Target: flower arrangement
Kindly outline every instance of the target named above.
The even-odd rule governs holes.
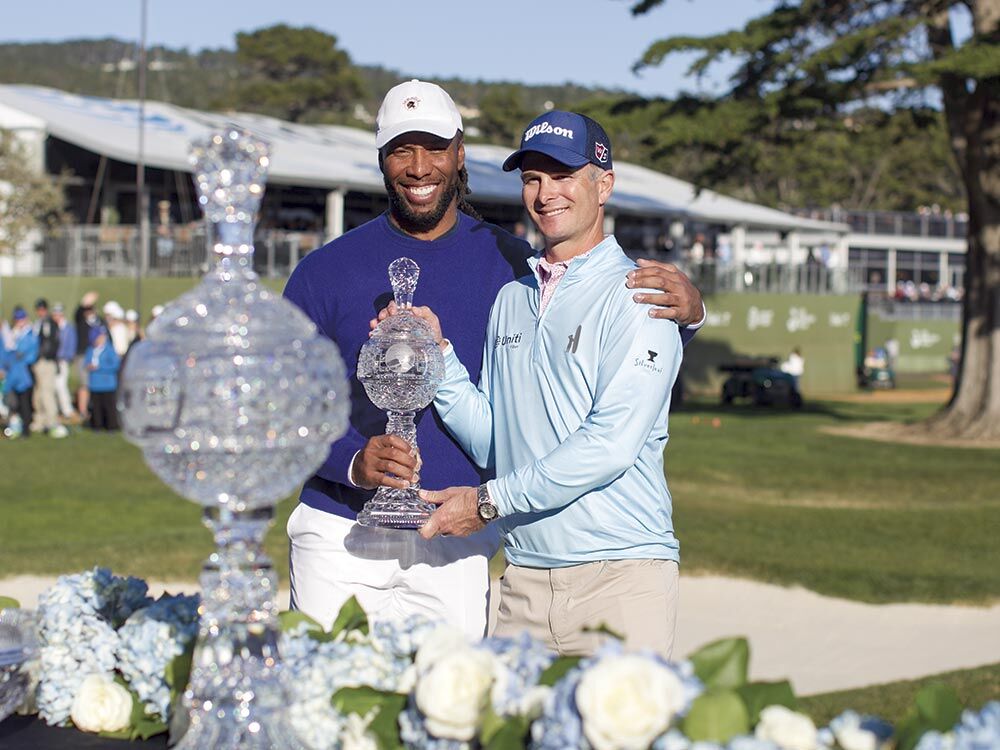
[[[147,584],[138,578],[114,576],[108,569],[97,568],[80,574],[63,576],[40,596],[38,611],[39,657],[34,671],[38,684],[35,699],[39,715],[50,725],[72,725],[82,730],[127,738],[145,738],[166,731],[171,702],[185,688],[187,670],[198,626],[198,597],[162,595],[157,601],[147,595]]]
[[[952,690],[936,684],[921,690],[909,715],[895,728],[877,718],[846,711],[822,728],[799,710],[790,683],[748,681],[749,648],[745,639],[727,639],[707,645],[681,663],[671,663],[651,653],[628,652],[613,638],[588,658],[557,657],[526,634],[516,639],[489,638],[473,644],[449,627],[416,616],[403,623],[371,622],[354,599],[347,602],[329,631],[300,612],[283,612],[281,648],[292,699],[287,718],[310,750],[654,750],[977,750],[1000,747],[1000,701],[987,704],[980,712],[963,712]],[[36,708],[45,722],[134,739],[165,731],[178,694],[184,689],[198,623],[198,597],[168,596],[150,599],[145,582],[99,569],[62,578],[40,597]]]

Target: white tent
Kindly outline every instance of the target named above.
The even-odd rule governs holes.
[[[341,126],[295,124],[260,115],[241,113],[218,114],[187,109],[152,100],[145,104],[145,164],[169,170],[189,171],[188,153],[191,140],[201,139],[230,122],[266,138],[273,147],[269,182],[284,185],[380,193],[385,189],[375,156],[374,133]],[[0,128],[44,128],[44,132],[82,148],[127,163],[137,162],[139,109],[137,102],[74,95],[43,87],[0,84]],[[634,164],[620,163],[616,164],[616,186],[610,206],[611,212],[678,218],[684,217],[715,224],[782,231],[811,231],[841,234],[848,230],[844,225],[807,219],[704,190],[698,193],[691,184]],[[516,174],[502,172],[501,163],[511,150],[496,146],[468,144],[466,150],[470,182],[478,198],[513,204],[520,203],[520,182]]]

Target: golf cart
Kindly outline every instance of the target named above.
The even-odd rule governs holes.
[[[779,369],[777,356],[738,359],[719,365],[719,371],[729,374],[721,388],[721,400],[723,404],[731,404],[736,399],[749,399],[756,405],[786,404],[792,408],[800,408],[803,402],[794,377]]]

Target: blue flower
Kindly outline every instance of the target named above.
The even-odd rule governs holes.
[[[198,608],[199,596],[173,596],[165,595],[153,604],[132,614],[119,631],[119,645],[117,653],[120,671],[145,705],[146,714],[158,716],[166,722],[169,718],[169,708],[171,700],[171,689],[166,680],[166,670],[173,659],[182,653],[197,635],[199,623]],[[179,690],[185,686],[174,686]]]
[[[39,597],[39,685],[36,696],[40,714],[49,724],[60,724],[68,720],[73,699],[84,679],[92,673],[108,674],[115,671],[120,638],[116,628],[134,612],[152,602],[146,595],[146,584],[138,579],[117,577],[104,567],[82,573],[61,577]]]

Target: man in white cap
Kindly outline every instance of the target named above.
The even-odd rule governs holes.
[[[113,348],[119,357],[124,357],[131,342],[130,332],[126,323],[126,313],[118,301],[110,300],[103,306],[103,312]]]
[[[428,489],[479,484],[490,476],[475,467],[432,412],[417,415],[418,458],[401,438],[384,435],[386,415],[370,403],[356,377],[357,356],[369,332],[369,322],[391,299],[386,267],[403,255],[416,261],[422,271],[414,302],[433,307],[448,331],[457,356],[473,374],[480,372],[490,308],[501,286],[526,273],[531,246],[498,227],[484,222],[465,200],[469,192],[461,117],[451,97],[435,84],[414,80],[396,86],[387,93],[377,115],[375,143],[390,210],[306,256],[293,272],[284,291],[340,349],[351,377],[352,405],[349,432],[332,445],[327,460],[303,487],[299,505],[289,518],[291,605],[329,626],[345,600],[353,595],[375,619],[404,619],[417,613],[447,621],[473,639],[483,636],[486,624],[489,586],[488,563],[498,544],[493,528],[468,537],[425,540],[414,532],[364,528],[355,524],[357,514],[378,485],[404,488],[417,479]],[[657,265],[643,270],[653,277],[635,286],[663,290],[641,301],[671,305],[650,315],[675,318],[681,324],[695,323],[704,317],[700,295],[684,275]]]

